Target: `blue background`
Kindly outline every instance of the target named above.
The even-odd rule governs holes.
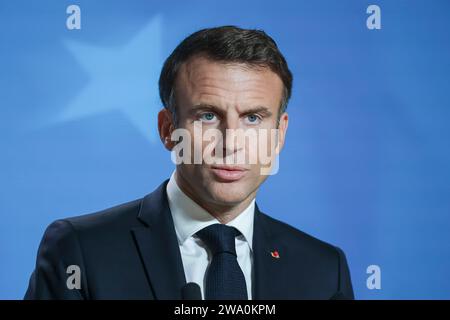
[[[450,81],[450,1],[421,1],[242,1],[34,1],[0,0],[0,299],[15,299],[23,296],[33,269],[38,245],[45,227],[55,219],[91,212],[144,196],[169,177],[174,167],[167,152],[157,138],[156,115],[161,106],[157,93],[157,80],[163,60],[185,36],[201,28],[226,24],[263,29],[276,39],[295,76],[293,97],[288,108],[290,119],[287,142],[280,159],[280,171],[264,184],[256,199],[263,211],[319,238],[343,248],[349,261],[356,297],[362,299],[450,299],[450,166]],[[67,30],[66,9],[71,3],[81,6],[82,30]],[[371,3],[381,6],[382,30],[368,30],[366,9]],[[380,265],[381,273],[381,290],[368,290],[366,268],[372,264]]]

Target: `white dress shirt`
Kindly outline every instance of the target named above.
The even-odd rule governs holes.
[[[206,270],[212,258],[209,250],[202,240],[195,235],[195,233],[212,224],[221,222],[187,196],[178,186],[175,179],[175,173],[174,171],[166,187],[169,205],[173,220],[177,236],[183,264],[185,276],[187,282],[195,282],[200,286],[203,300],[204,298],[204,289],[206,281]],[[253,227],[254,218],[255,198],[249,206],[235,218],[225,225],[236,227],[241,233],[235,240],[236,246],[236,251],[238,263],[243,272],[245,278],[248,296],[249,300],[252,299],[252,266],[253,262],[252,251]]]

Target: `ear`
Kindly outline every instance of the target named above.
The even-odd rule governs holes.
[[[175,128],[173,121],[172,113],[168,110],[168,109],[164,108],[159,111],[158,116],[158,129],[161,141],[163,143],[167,150],[171,151],[173,148],[175,144],[174,143],[171,139],[171,135],[173,131]]]
[[[278,143],[275,151],[278,155],[280,153],[284,145],[285,141],[285,139],[288,127],[288,122],[289,118],[287,112],[284,112],[280,117],[278,130]]]

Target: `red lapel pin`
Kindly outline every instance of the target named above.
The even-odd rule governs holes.
[[[271,256],[274,258],[279,259],[280,257],[279,253],[277,252],[279,251],[271,251]]]

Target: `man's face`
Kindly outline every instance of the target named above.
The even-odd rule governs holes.
[[[191,164],[177,164],[177,181],[189,195],[202,204],[220,206],[232,206],[252,200],[261,184],[267,178],[267,174],[262,174],[264,166],[259,159],[250,164],[250,153],[260,152],[247,142],[228,139],[226,131],[241,129],[241,133],[252,129],[259,133],[261,128],[268,131],[264,142],[259,135],[258,143],[265,143],[268,149],[266,154],[270,152],[270,142],[277,149],[272,155],[272,160],[282,148],[288,121],[287,113],[281,114],[279,126],[277,123],[283,91],[283,84],[279,76],[267,68],[251,68],[242,64],[226,64],[213,61],[198,55],[183,64],[178,73],[175,86],[175,102],[179,128],[186,129],[190,134],[192,141],[191,145],[192,159]],[[194,123],[201,124],[203,134],[210,129],[215,129],[222,133],[223,145],[217,144],[217,140],[204,141],[201,136],[195,135]],[[218,163],[209,163],[193,164],[195,150],[201,150],[202,156],[207,155]],[[272,129],[279,129],[275,140],[270,141]],[[236,163],[237,158],[243,156],[246,163]],[[235,162],[229,164],[234,155]],[[210,148],[215,142],[216,148]],[[219,148],[223,154],[218,153]]]

